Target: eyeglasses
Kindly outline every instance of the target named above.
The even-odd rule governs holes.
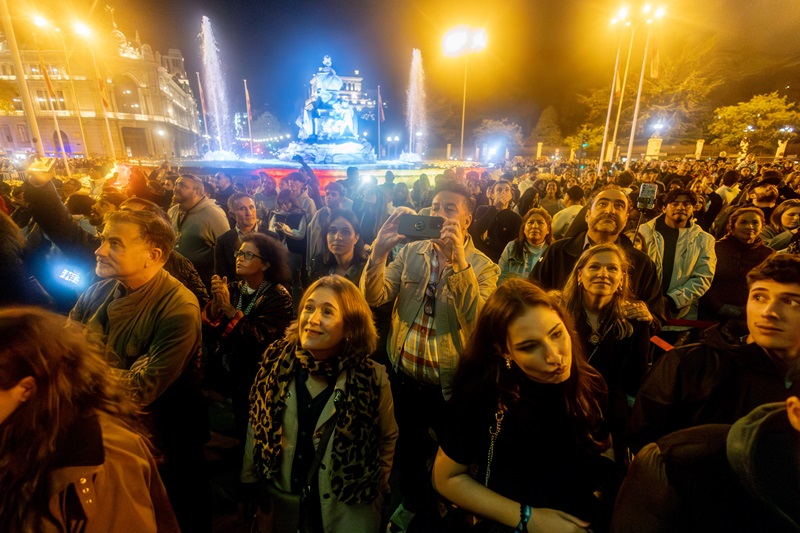
[[[243,257],[248,261],[253,259],[254,258],[258,258],[263,260],[264,259],[260,256],[248,251],[236,251],[233,256],[237,259],[241,257]]]

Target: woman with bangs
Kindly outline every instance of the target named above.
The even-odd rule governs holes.
[[[441,447],[434,463],[433,478],[436,491],[459,507],[486,520],[487,531],[569,531],[604,530],[609,519],[616,482],[614,462],[602,455],[610,448],[609,430],[605,421],[606,387],[601,376],[585,361],[570,318],[552,297],[528,280],[510,279],[488,297],[456,370],[448,413],[438,434]],[[470,476],[471,465],[477,465],[477,479]]]

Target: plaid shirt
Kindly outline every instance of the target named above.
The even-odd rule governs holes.
[[[439,275],[439,266],[437,253],[434,247],[431,258],[431,273],[425,297],[426,301],[415,318],[409,330],[400,354],[400,366],[403,372],[421,382],[438,385],[440,381],[439,370],[439,363],[434,322],[435,308],[435,291],[437,287]]]

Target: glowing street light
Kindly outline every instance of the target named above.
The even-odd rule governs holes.
[[[488,43],[488,38],[484,29],[475,29],[464,26],[460,26],[451,30],[445,34],[442,42],[443,50],[446,55],[453,56],[464,55],[464,79],[462,109],[462,123],[461,128],[460,151],[459,159],[463,159],[465,120],[468,57],[470,53],[475,53],[484,49]]]
[[[35,46],[41,65],[42,71],[42,75],[47,84],[47,89],[45,93],[49,100],[49,104],[52,111],[52,116],[55,130],[56,144],[60,150],[67,176],[71,178],[71,173],[69,163],[62,136],[63,134],[59,124],[57,112],[57,95],[50,82],[46,66],[39,43],[38,36],[38,32],[32,32]],[[38,27],[42,28],[51,26],[42,16],[34,16],[34,24]]]
[[[52,26],[47,20],[37,14],[34,18],[34,24],[38,27],[42,27],[51,29],[58,34],[61,41],[65,58],[66,72],[69,79],[74,102],[82,141],[85,155],[88,157],[88,146],[85,132],[82,120],[82,116],[73,77],[68,53],[66,45],[66,40],[63,32],[57,27]]]
[[[104,103],[101,105],[106,126],[106,130],[111,153],[113,159],[116,160],[116,154],[108,118],[108,114]],[[75,21],[73,28],[74,32],[88,40],[92,35],[91,29],[81,21]],[[87,48],[89,50],[92,60],[98,85],[98,90],[102,91],[103,87],[100,85],[102,80],[94,52],[93,47],[89,45]],[[101,99],[104,97],[101,93]]]
[[[0,0],[0,23],[5,36],[14,66],[15,72],[17,72],[16,80],[18,84],[24,112],[23,114],[27,123],[28,130],[30,134],[29,139],[36,152],[39,157],[45,156],[32,99],[28,85],[25,81],[25,76],[19,74],[25,72],[22,62],[19,47],[16,38],[8,5],[7,0]]]
[[[635,107],[632,122],[626,161],[625,168],[626,170],[630,168],[630,164],[635,136],[636,128],[638,117],[646,65],[647,61],[647,56],[652,30],[652,24],[653,19],[648,18],[646,22],[648,26],[647,38],[646,38],[641,71]],[[655,10],[655,18],[659,18],[663,17],[665,10],[662,6]],[[643,11],[646,15],[650,10],[650,6],[646,5]]]

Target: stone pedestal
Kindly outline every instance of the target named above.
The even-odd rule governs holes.
[[[659,137],[651,137],[648,141],[645,157],[655,157],[657,158],[660,154],[660,150],[662,143],[663,139]]]
[[[704,139],[697,140],[695,155],[695,159],[698,160],[701,158],[704,145],[705,141]]]

